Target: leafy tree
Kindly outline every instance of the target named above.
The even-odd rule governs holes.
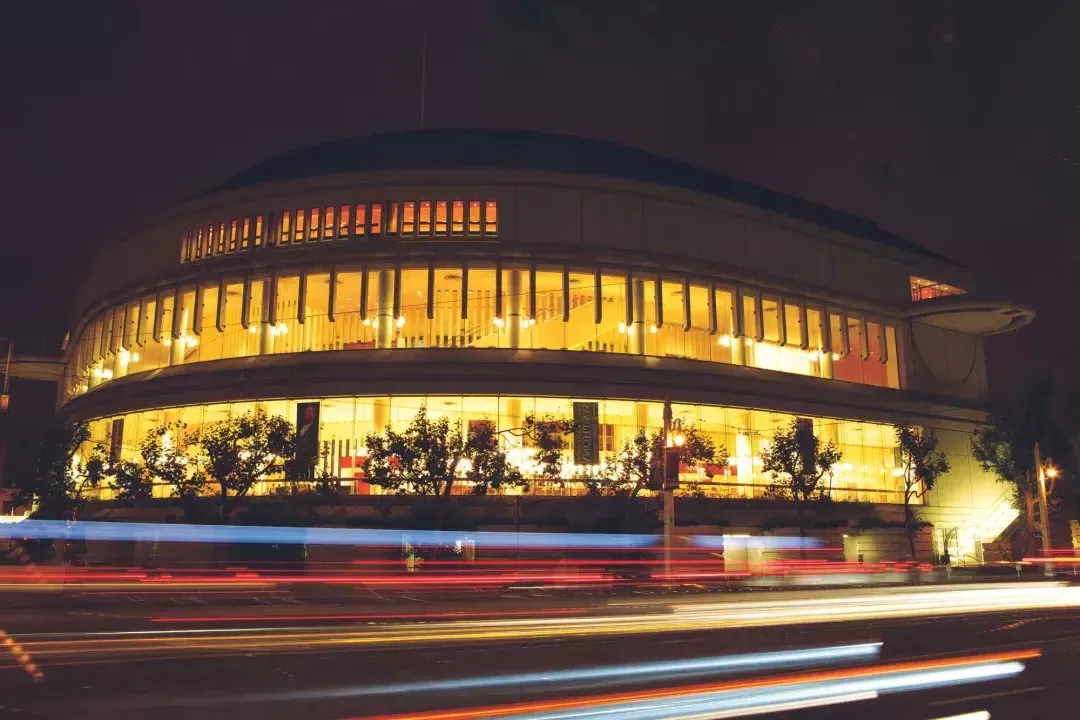
[[[843,456],[832,441],[824,445],[814,433],[812,422],[796,419],[777,430],[768,446],[762,453],[763,470],[771,474],[773,482],[766,491],[770,497],[794,501],[801,536],[805,538],[811,526],[808,507],[829,500],[829,487],[824,481],[827,476],[831,481],[833,467]]]
[[[530,413],[525,418],[519,430],[509,430],[510,433],[527,439],[532,447],[536,450],[535,461],[542,475],[549,478],[561,477],[564,452],[569,446],[566,436],[573,433],[573,422],[564,418],[558,418],[549,414],[538,417]]]
[[[283,472],[294,453],[295,433],[292,425],[286,418],[276,415],[270,416],[261,409],[224,420],[205,424],[196,435],[202,461],[201,470],[209,477],[202,482],[213,482],[218,484],[222,517],[228,518],[237,501],[245,497],[255,484],[264,478]]]
[[[460,478],[474,481],[474,493],[481,494],[509,485],[525,485],[520,472],[508,463],[505,453],[501,450],[493,426],[479,422],[465,437],[459,423],[452,423],[445,417],[432,420],[427,415],[426,406],[422,406],[404,431],[400,433],[388,426],[381,435],[369,434],[365,440],[368,454],[365,470],[367,481],[399,494],[415,494],[431,497],[450,497],[454,483]]]
[[[662,429],[650,434],[641,429],[634,437],[627,441],[611,463],[604,466],[598,476],[585,481],[589,494],[636,497],[648,486],[650,479],[660,472],[665,444]],[[679,447],[679,461],[684,464],[727,465],[728,453],[724,446],[716,444],[712,438],[694,425],[682,425],[676,422],[671,433],[681,435],[684,443]]]
[[[923,431],[910,425],[902,424],[895,427],[896,442],[900,450],[901,467],[903,471],[904,493],[904,522],[912,559],[915,559],[915,537],[919,524],[912,502],[923,497],[927,491],[932,490],[938,478],[949,471],[950,465],[944,452],[938,450],[938,438],[930,431]]]
[[[194,434],[188,432],[186,424],[178,421],[152,428],[140,444],[140,453],[143,459],[149,483],[159,482],[172,487],[175,495],[181,498],[188,499],[199,496],[206,486],[206,477],[200,472],[198,459],[193,446]]]
[[[108,480],[116,491],[118,500],[128,503],[152,497],[152,481],[147,467],[131,460],[111,462],[107,451],[104,446],[99,444],[94,449],[86,464],[86,473],[94,486],[101,486]]]
[[[36,456],[33,471],[22,483],[19,503],[35,503],[35,517],[47,519],[61,519],[69,517],[78,510],[83,501],[83,490],[85,485],[92,485],[95,479],[85,473],[85,463],[79,463],[76,458],[79,449],[89,438],[88,426],[84,423],[65,423],[57,421],[45,428]]]
[[[1038,379],[1027,388],[1015,403],[987,404],[985,421],[975,428],[971,443],[972,454],[983,470],[994,474],[1000,481],[1009,485],[1014,506],[1024,519],[1029,552],[1034,541],[1034,506],[1038,496],[1037,476],[1034,459],[1034,447],[1037,442],[1045,458],[1052,458],[1059,465],[1067,483],[1075,471],[1075,458],[1069,430],[1069,408],[1061,408],[1058,403],[1059,398],[1052,380],[1046,376]],[[1048,497],[1053,508],[1053,486],[1048,488]]]

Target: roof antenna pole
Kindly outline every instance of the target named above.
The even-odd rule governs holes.
[[[425,125],[426,74],[427,27],[425,23],[422,32],[422,47],[421,70],[420,107],[420,120],[419,125],[420,129],[424,129]]]

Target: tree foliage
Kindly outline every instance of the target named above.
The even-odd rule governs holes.
[[[626,442],[610,463],[604,464],[595,476],[584,481],[590,494],[637,498],[653,477],[659,477],[665,444],[662,429],[649,434],[644,430],[640,430],[635,436]],[[688,465],[726,465],[728,461],[728,450],[722,445],[717,445],[714,440],[695,425],[675,423],[671,433],[681,435],[684,440],[678,451],[680,463]]]
[[[222,515],[227,517],[236,501],[246,496],[255,484],[261,480],[284,472],[294,454],[295,432],[289,421],[280,416],[271,416],[260,409],[224,420],[203,425],[196,435],[201,457],[199,477],[203,486],[212,482],[218,484]]]
[[[506,454],[501,448],[493,425],[481,422],[474,425],[466,436],[462,431],[460,423],[452,423],[445,417],[434,419],[428,418],[426,406],[422,406],[404,431],[399,433],[388,426],[382,434],[371,434],[365,440],[368,452],[365,474],[368,481],[393,492],[434,497],[450,497],[455,482],[460,478],[474,482],[474,493],[482,494],[508,486],[524,486],[525,482],[517,468],[507,462]]]
[[[21,495],[18,503],[35,503],[35,516],[47,519],[60,519],[69,517],[82,505],[84,488],[96,479],[86,474],[85,463],[78,462],[76,458],[79,449],[89,438],[88,426],[84,423],[65,423],[57,421],[45,428],[36,454],[32,473],[21,481]]]
[[[947,457],[944,452],[938,450],[938,439],[932,431],[926,431],[902,423],[894,428],[897,445],[900,451],[901,470],[903,469],[905,526],[912,560],[915,556],[915,537],[919,524],[913,505],[914,501],[922,498],[926,492],[933,489],[938,478],[948,472],[950,467]]]
[[[535,448],[536,454],[534,458],[540,473],[545,477],[556,478],[561,477],[564,452],[569,446],[566,436],[572,434],[574,429],[572,420],[556,417],[550,414],[538,416],[530,414],[525,417],[520,430],[509,430],[510,433],[526,439],[531,447]]]
[[[92,485],[99,487],[109,485],[115,490],[117,501],[128,503],[152,497],[152,480],[146,466],[131,460],[112,461],[105,446],[99,444],[95,447],[86,463],[86,473]]]
[[[772,476],[773,481],[767,490],[768,496],[794,501],[801,536],[806,536],[811,526],[810,506],[829,500],[830,488],[826,478],[831,481],[833,468],[843,457],[833,441],[825,444],[814,434],[812,423],[797,419],[776,431],[768,446],[762,453],[763,470]]]
[[[158,482],[172,487],[175,495],[182,498],[197,497],[202,491],[207,480],[200,470],[197,452],[194,443],[195,435],[189,432],[185,423],[178,421],[154,427],[140,443],[140,450],[147,476],[151,484]]]
[[[1000,481],[1009,485],[1014,504],[1024,518],[1030,542],[1033,538],[1033,518],[1030,511],[1038,496],[1037,475],[1035,471],[1034,448],[1038,442],[1043,458],[1052,460],[1058,467],[1064,482],[1070,484],[1074,479],[1076,467],[1071,419],[1072,410],[1067,403],[1063,404],[1052,379],[1043,376],[1031,384],[1014,403],[987,403],[985,421],[976,427],[971,442],[972,455],[984,471],[992,473]],[[1048,492],[1052,512],[1055,502],[1055,489],[1051,484]]]

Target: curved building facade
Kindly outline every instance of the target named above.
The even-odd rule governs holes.
[[[732,458],[727,468],[687,469],[682,481],[714,497],[757,497],[770,480],[761,473],[759,452],[776,427],[796,417],[809,419],[845,453],[833,485],[836,500],[901,503],[891,423],[903,421],[935,429],[951,457],[953,472],[925,502],[976,544],[999,533],[1011,518],[999,488],[968,458],[968,436],[978,416],[972,402],[987,390],[982,337],[1028,323],[1031,311],[978,294],[975,280],[964,268],[859,218],[636,150],[573,138],[524,132],[447,130],[403,133],[335,142],[274,158],[165,213],[141,231],[102,250],[86,278],[69,338],[60,401],[65,416],[90,422],[94,439],[132,456],[149,428],[178,418],[193,426],[257,407],[302,421],[302,411],[317,416],[321,466],[357,492],[378,492],[362,482],[363,437],[387,425],[405,425],[423,404],[434,414],[513,429],[530,412],[572,416],[575,403],[594,403],[599,456],[614,452],[640,429],[661,426],[663,402],[726,446]],[[563,479],[535,477],[531,492],[576,492],[573,477],[589,469],[567,461]],[[530,449],[515,446],[512,456],[531,474]]]

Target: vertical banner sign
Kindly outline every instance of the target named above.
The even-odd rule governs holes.
[[[573,402],[573,441],[574,463],[580,465],[596,465],[600,463],[599,451],[598,402]]]
[[[112,421],[109,448],[109,460],[110,464],[115,464],[120,461],[122,452],[124,422],[124,418],[117,418]]]
[[[297,413],[295,447],[295,456],[298,472],[301,479],[309,479],[313,477],[316,464],[319,458],[319,446],[320,402],[315,402],[297,403]]]

